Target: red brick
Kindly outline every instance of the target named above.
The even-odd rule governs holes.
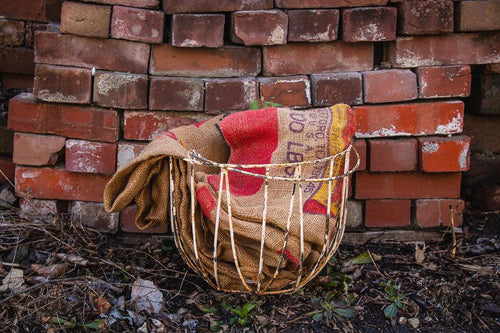
[[[111,36],[114,38],[124,39],[149,43],[162,43],[163,39],[164,22],[165,16],[164,12],[151,10],[134,8],[128,7],[114,6],[111,25]]]
[[[34,86],[33,93],[36,98],[50,102],[55,102],[77,104],[91,103],[92,87],[91,85],[92,79],[91,69],[37,64],[35,71]]]
[[[111,142],[117,141],[119,134],[119,117],[116,111],[92,107],[87,107],[57,104],[40,103],[35,100],[31,94],[21,94],[9,100],[9,108],[8,127],[13,130],[17,131],[46,134],[52,134],[75,138]]]
[[[23,74],[33,75],[35,67],[34,60],[34,53],[33,49],[29,48],[19,47],[4,47],[0,49],[0,72]]]
[[[365,226],[370,228],[395,227],[405,227],[410,226],[411,218],[411,200],[366,200],[365,205]]]
[[[45,13],[44,6],[45,8],[45,0],[19,0],[17,1],[2,1],[0,8],[0,17],[7,17],[11,19],[17,19],[22,20],[33,21],[46,22]]]
[[[153,45],[151,59],[150,74],[157,75],[175,76],[196,77],[223,77],[246,76],[257,76],[261,70],[261,53],[259,48],[244,47],[206,48],[183,48],[175,47],[165,44],[160,45]]]
[[[154,110],[203,111],[204,91],[204,82],[200,79],[165,77],[152,77],[151,80],[149,99],[150,109]]]
[[[235,43],[242,43],[248,46],[253,45],[281,45],[286,44],[288,32],[288,17],[283,11],[277,10],[260,10],[258,11],[241,11],[232,13],[231,20],[231,40]]]
[[[337,8],[344,7],[365,6],[369,6],[373,5],[375,6],[386,5],[388,1],[386,0],[359,0],[355,1],[349,0],[276,0],[276,7],[283,8]]]
[[[299,42],[325,42],[337,40],[338,34],[339,10],[333,9],[319,9],[317,10],[292,10],[288,12],[289,24],[288,41]]]
[[[61,16],[62,6],[63,0],[45,0],[45,16],[48,21],[59,22],[61,21]]]
[[[67,202],[58,200],[48,200],[28,198],[20,198],[20,210],[24,213],[20,215],[23,217],[27,215],[30,217],[47,218],[47,217],[52,218],[59,214],[63,214],[67,213]]]
[[[60,29],[60,24],[57,22],[42,23],[36,22],[29,22],[26,26],[26,32],[25,36],[26,41],[25,43],[27,47],[33,48],[34,44],[34,37],[36,32],[41,31],[47,31],[52,32],[59,33]]]
[[[344,73],[314,74],[311,75],[312,90],[313,104],[316,106],[327,106],[339,103],[344,103],[352,106],[362,104],[362,77],[361,73],[355,72],[348,72]]]
[[[143,109],[147,108],[148,92],[148,76],[143,74],[139,74],[112,72],[98,71],[95,73],[94,84],[94,90],[93,101],[97,104],[101,106],[129,109]]]
[[[66,138],[60,136],[42,135],[23,133],[17,132],[14,137],[14,146],[13,161],[17,164],[21,164],[35,166],[52,166],[62,159],[63,155]]]
[[[210,0],[188,0],[184,1],[172,0],[163,0],[163,7],[168,14],[177,13],[193,13],[224,12],[231,12],[241,10],[256,10],[269,9],[273,8],[273,0],[249,0],[245,1],[223,0],[216,1]]]
[[[457,19],[456,26],[458,31],[477,31],[500,30],[500,20],[498,19],[500,12],[500,2],[496,0],[483,0],[481,1],[463,1],[457,2]]]
[[[110,175],[83,173],[74,173],[58,168],[44,168],[26,167],[16,166],[16,195],[20,197],[32,197],[40,199],[80,200],[89,201],[102,202],[103,198],[104,188],[111,177]]]
[[[453,208],[454,226],[462,226],[463,218],[464,200],[434,199],[421,199],[416,201],[416,222],[419,227],[424,228],[428,228],[444,226],[449,226],[451,219],[451,208]]]
[[[417,98],[417,78],[415,73],[410,70],[387,69],[389,70],[382,70],[366,72],[363,73],[364,101],[366,103],[379,103],[412,100]]]
[[[307,76],[293,76],[295,77],[267,78],[259,78],[260,88],[260,95],[262,100],[276,103],[281,105],[293,107],[307,107],[311,105],[311,96],[310,82]]]
[[[406,35],[414,35],[431,34],[448,33],[453,32],[454,18],[454,14],[453,1],[436,0],[425,0],[421,1],[404,1],[400,4],[398,4],[398,14],[399,26],[398,33]]]
[[[429,198],[460,198],[461,172],[449,173],[432,173],[410,172],[374,173],[365,171],[356,173],[355,194],[356,199],[406,199]]]
[[[226,110],[246,110],[252,102],[259,100],[259,85],[257,80],[253,78],[237,78],[235,79],[215,79],[207,80],[205,84],[205,112],[218,114]]]
[[[25,90],[32,89],[33,87],[33,81],[34,79],[32,75],[16,74],[2,73],[2,88],[5,89],[16,89]]]
[[[117,143],[107,143],[91,141],[70,139],[66,141],[65,158],[65,167],[67,171],[75,172],[111,174],[115,172],[116,168]]]
[[[445,102],[411,103],[405,104],[392,104],[354,107],[356,115],[357,125],[356,137],[362,138],[377,137],[405,136],[442,134],[444,135],[460,133],[463,129],[464,105],[462,101],[447,101]]]
[[[125,111],[124,115],[123,134],[124,139],[149,141],[162,134],[176,127],[193,124],[199,121],[207,119],[207,117],[204,113],[180,112],[166,112],[136,111]]]
[[[137,227],[135,223],[135,219],[137,210],[137,208],[134,204],[123,209],[120,213],[120,230],[124,232],[137,233],[157,234],[162,233],[167,233],[169,228],[167,224],[160,225],[155,227],[144,229],[142,230]]]
[[[91,202],[75,201],[70,206],[69,211],[72,221],[81,223],[83,225],[101,232],[109,232],[113,233],[117,231],[119,223],[119,213],[107,213],[102,203]]]
[[[117,170],[121,169],[138,156],[143,152],[146,146],[146,143],[139,142],[123,141],[119,141],[117,147]]]
[[[352,144],[358,153],[360,162],[357,171],[362,171],[366,169],[367,151],[366,140],[362,139],[354,139]],[[352,169],[355,165],[357,160],[355,152],[350,155],[350,168]]]
[[[393,7],[366,7],[362,8],[345,9],[342,14],[343,34],[342,39],[347,42],[358,42],[375,41],[375,42],[396,40],[397,13],[397,9]]]
[[[406,37],[398,37],[395,42],[389,44],[387,48],[388,61],[395,67],[402,68],[410,68],[428,66],[446,65],[477,64],[493,63],[500,62],[500,54],[491,51],[500,49],[500,32],[494,33],[482,33],[454,34],[430,36]]]
[[[20,46],[24,44],[25,23],[22,21],[9,20],[5,19],[0,19],[0,45],[4,47],[7,46]]]
[[[370,161],[369,167],[370,171],[375,172],[411,171],[417,170],[418,159],[417,148],[418,144],[416,139],[412,138],[406,139],[372,139],[368,140]]]
[[[500,145],[497,143],[500,142],[500,131],[498,130],[500,127],[500,117],[494,116],[496,117],[466,113],[464,123],[464,134],[471,137],[471,152],[483,152],[496,154],[500,154]]]
[[[180,47],[205,47],[218,48],[223,46],[225,15],[221,14],[173,14],[172,19],[171,31],[172,37],[172,45]]]
[[[67,33],[84,36],[106,38],[109,36],[110,26],[111,6],[106,6],[66,1],[62,4],[61,19],[61,24],[60,31],[63,33]]]
[[[158,8],[160,4],[160,0],[83,0],[81,1],[87,2],[91,2],[104,4],[115,5],[120,5],[132,7],[147,8]]]
[[[417,72],[419,92],[419,98],[453,97],[464,97],[469,96],[471,88],[471,70],[469,65],[464,65],[462,66],[448,66],[426,67],[418,68]]]
[[[147,73],[150,49],[150,45],[135,42],[111,39],[100,39],[71,35],[67,34],[63,35],[51,32],[38,32],[35,37],[35,48],[37,51],[35,58],[36,63],[43,63],[101,69],[113,71],[117,71],[139,73]]]
[[[426,172],[445,172],[466,171],[469,169],[470,159],[470,137],[463,135],[457,135],[459,136],[445,137],[424,137],[418,139],[419,143],[420,169]]]
[[[367,43],[352,44],[337,41],[329,43],[294,43],[281,46],[263,47],[263,72],[265,76],[280,76],[332,72],[372,70],[373,64],[373,44]]]
[[[347,206],[346,228],[350,229],[351,228],[356,228],[361,226],[363,222],[363,202],[361,201],[349,200],[348,199]]]
[[[8,157],[0,156],[0,170],[2,171],[0,174],[0,184],[2,184],[8,181],[9,182],[13,184],[14,184],[15,172],[15,163],[13,163],[10,157]]]

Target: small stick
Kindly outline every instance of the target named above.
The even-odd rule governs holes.
[[[456,252],[456,244],[457,246],[455,229],[454,220],[454,209],[452,205],[449,206],[450,210],[450,222],[452,234],[452,242],[451,257],[454,258],[455,258]]]

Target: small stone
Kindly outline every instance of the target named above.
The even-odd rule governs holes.
[[[420,323],[418,318],[410,318],[409,317],[408,322],[414,329],[417,329],[418,328]]]
[[[407,322],[408,321],[407,318],[402,316],[403,317],[400,317],[398,321],[400,325],[405,325]]]

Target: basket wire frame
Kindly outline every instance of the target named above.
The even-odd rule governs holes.
[[[186,263],[196,272],[203,277],[210,286],[219,291],[232,292],[250,292],[258,294],[276,294],[296,291],[301,288],[316,276],[329,261],[338,248],[344,232],[347,215],[347,199],[349,183],[349,176],[356,171],[360,163],[359,152],[351,145],[340,153],[317,160],[290,163],[264,164],[232,164],[215,162],[205,158],[194,151],[190,151],[183,161],[190,165],[210,166],[219,168],[219,189],[226,187],[226,191],[219,191],[217,196],[216,211],[213,245],[213,270],[211,275],[205,266],[200,260],[198,245],[196,225],[196,218],[203,218],[201,213],[195,214],[199,208],[196,197],[194,167],[189,168],[190,218],[194,258],[189,255],[185,248],[185,240],[181,233],[181,223],[176,210],[176,197],[174,193],[174,177],[173,166],[178,158],[169,157],[170,182],[170,208],[171,226],[174,236],[175,243]],[[308,272],[304,272],[304,214],[303,209],[299,209],[299,237],[300,245],[299,264],[297,278],[292,287],[278,290],[268,290],[280,273],[288,242],[295,200],[298,196],[299,207],[303,207],[303,184],[309,182],[328,182],[328,190],[323,245],[319,257]],[[235,172],[263,179],[263,211],[262,216],[257,280],[254,287],[250,286],[241,269],[235,243],[229,176],[229,171]],[[268,209],[269,191],[269,180],[275,180],[291,182],[292,186],[282,250],[274,274],[266,284],[263,283],[264,250],[265,244]],[[233,261],[237,274],[234,278],[239,278],[245,290],[230,290],[222,288],[219,282],[217,249],[219,240],[220,216],[223,192],[226,196],[229,231]],[[331,228],[332,220],[330,212],[333,181],[342,179],[341,197],[335,227]],[[305,165],[317,164],[325,162],[329,163],[328,173],[327,177],[319,178],[305,178],[302,172]],[[294,177],[270,176],[270,169],[280,167],[294,167]],[[334,165],[337,158],[344,158],[344,169],[341,175],[333,175]],[[350,155],[353,150],[356,156],[356,164],[350,169]],[[265,168],[265,174],[253,173],[244,169]]]

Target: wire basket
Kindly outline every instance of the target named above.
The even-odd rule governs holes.
[[[274,294],[296,291],[313,279],[328,262],[336,251],[343,236],[347,215],[347,200],[350,176],[359,166],[359,155],[352,145],[340,153],[316,160],[293,163],[240,165],[214,162],[191,150],[185,159],[169,158],[170,178],[170,209],[171,225],[176,245],[186,263],[209,283],[216,290],[228,292],[250,292],[258,294]],[[258,196],[263,200],[258,206],[261,211],[258,216],[252,215],[251,221],[254,232],[238,233],[241,219],[235,206],[239,199],[231,191],[231,180],[238,175],[258,179],[263,183]],[[217,175],[219,191],[215,193],[215,212],[210,220],[206,215],[197,198],[197,173],[201,168],[208,168]],[[314,214],[314,226],[321,226],[311,231],[309,216],[303,209],[307,190],[320,187],[327,192],[325,214]],[[284,220],[280,220],[278,229],[271,220],[277,208],[271,205],[278,200],[283,202]],[[277,251],[270,245],[271,229],[275,238],[276,233],[280,235],[279,246],[281,250]],[[311,245],[307,236],[316,233],[313,238],[322,240]],[[355,152],[356,164],[350,168],[351,151]],[[325,170],[319,177],[315,177],[314,168]],[[338,195],[331,197],[335,190]],[[179,165],[183,171],[177,171]],[[176,185],[180,181],[184,184]]]

